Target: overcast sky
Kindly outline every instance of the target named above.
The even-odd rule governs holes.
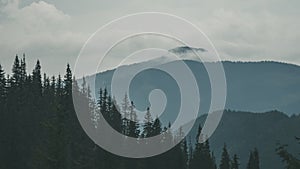
[[[0,0],[0,63],[9,73],[14,58],[16,54],[26,53],[28,66],[31,70],[36,59],[41,59],[43,71],[52,74],[64,73],[65,66],[68,61],[73,66],[80,50],[86,41],[96,30],[110,21],[119,17],[138,12],[152,11],[170,13],[184,18],[190,21],[196,25],[208,36],[215,46],[223,60],[250,61],[271,60],[292,63],[300,65],[300,23],[299,19],[300,13],[300,0],[294,0],[285,1],[281,0],[254,0],[250,1],[236,0],[203,1],[199,0],[150,0],[146,1],[136,0],[109,0],[111,1],[93,0],[78,1],[70,0],[48,0],[42,1],[22,0]],[[141,40],[137,42],[143,44]]]

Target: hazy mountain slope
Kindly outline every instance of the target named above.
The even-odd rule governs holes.
[[[290,151],[294,153],[299,152],[299,146],[293,138],[300,135],[300,117],[289,117],[286,115],[296,114],[300,114],[300,67],[295,65],[275,62],[250,62],[246,63],[238,62],[223,62],[225,72],[227,81],[227,94],[226,109],[242,110],[244,111],[234,112],[226,111],[216,131],[210,140],[211,146],[219,160],[223,145],[226,141],[231,154],[236,153],[240,156],[242,165],[241,168],[245,168],[249,155],[249,151],[256,147],[259,149],[262,168],[282,169],[283,165],[280,158],[275,154],[276,142],[290,145]],[[168,103],[165,112],[162,117],[164,124],[175,119],[180,104],[180,94],[177,85],[172,77],[158,70],[150,69],[136,75],[131,84],[129,93],[137,108],[143,111],[149,104],[148,99],[148,95],[151,90],[158,88],[162,89],[165,93],[168,99]],[[200,115],[206,113],[208,109],[210,101],[210,85],[207,73],[202,63],[191,61],[185,61],[194,74],[199,85],[199,89],[201,94],[201,102]],[[114,70],[110,70],[96,75],[96,80],[95,84],[97,89],[101,87],[107,87],[110,91],[110,85]],[[149,63],[141,63],[132,65],[124,66],[124,70],[134,70]],[[195,138],[197,125],[204,121],[205,116],[201,116],[197,121],[195,127],[191,132],[191,138]],[[172,67],[179,61],[175,61],[159,65],[161,67]],[[285,113],[274,111],[266,113],[247,113],[250,112],[264,112],[275,109]],[[126,75],[119,80],[126,80]],[[211,65],[217,63],[207,63]],[[94,93],[97,95],[98,91]]]
[[[221,121],[215,132],[210,139],[210,144],[219,162],[223,145],[226,143],[229,151],[232,155],[235,153],[239,155],[242,166],[240,168],[245,168],[248,161],[250,151],[255,147],[257,147],[259,151],[261,160],[261,168],[266,169],[281,169],[285,167],[275,152],[276,144],[279,143],[289,145],[289,151],[297,155],[300,151],[300,146],[295,139],[295,136],[300,136],[300,116],[296,117],[289,117],[283,113],[277,111],[273,111],[265,113],[257,113],[225,111]],[[196,122],[189,135],[191,138],[195,138],[199,124],[203,124],[206,116],[201,116]],[[192,139],[194,144],[195,139]]]
[[[227,81],[227,98],[226,109],[242,110],[256,112],[261,112],[276,109],[291,115],[300,113],[300,67],[295,65],[273,62],[249,62],[245,63],[239,62],[223,62],[225,72]],[[133,80],[130,87],[130,99],[134,101],[137,108],[143,110],[148,106],[149,106],[148,97],[149,92],[153,89],[160,88],[164,90],[168,99],[168,104],[165,110],[172,116],[176,114],[180,100],[178,87],[173,78],[158,70],[150,69],[139,73]],[[185,61],[194,74],[199,85],[199,90],[201,94],[201,113],[206,113],[210,103],[210,85],[207,73],[202,63],[191,61]],[[96,82],[94,83],[90,83],[93,89],[93,84],[95,84],[97,90],[101,87],[106,87],[110,89],[111,78],[115,70],[110,70],[96,75]],[[133,70],[139,67],[143,67],[145,63],[141,63],[139,64],[125,66],[124,69]],[[160,67],[172,67],[177,61],[172,62],[160,65]],[[122,77],[121,81],[126,79],[126,77]],[[98,91],[94,92],[97,96]],[[217,64],[215,63],[207,63],[210,64]],[[179,76],[185,76],[184,74]]]

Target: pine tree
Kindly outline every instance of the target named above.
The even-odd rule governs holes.
[[[129,105],[129,99],[127,93],[125,93],[125,94],[122,105],[123,118],[128,119],[129,119],[129,107],[130,103]]]
[[[109,111],[108,102],[108,96],[109,98],[108,93],[106,87],[103,91],[103,93],[104,94],[100,95],[100,99],[99,101],[100,105],[99,109],[100,107],[100,112],[101,112],[105,120],[110,124],[111,124]],[[101,90],[100,91],[101,93]]]
[[[142,135],[144,138],[151,137],[152,135],[152,128],[153,120],[150,112],[150,108],[148,107],[144,118],[143,131]]]
[[[38,100],[41,97],[42,93],[42,87],[41,72],[41,68],[40,61],[38,60],[32,73],[32,77],[33,81],[32,80],[34,91],[33,89],[34,97],[36,97]]]
[[[163,147],[170,147],[170,145],[173,146],[174,144],[174,139],[171,129],[171,125],[172,124],[168,123],[168,127],[164,127],[163,131],[160,126],[160,133],[156,132],[153,132],[152,136],[153,134],[154,136],[160,134],[162,130],[163,134],[163,138],[160,139],[162,139],[161,143]],[[152,129],[154,130],[156,130],[154,129],[158,127],[155,127],[155,123],[159,123],[161,127],[161,125],[160,122],[158,118],[156,118],[153,125]],[[157,121],[159,122],[156,122]]]
[[[288,169],[299,169],[300,167],[300,159],[298,159],[293,155],[286,150],[287,145],[278,145],[278,147],[276,149],[277,154],[281,157],[282,161],[286,164],[285,168]],[[298,140],[300,145],[300,138],[297,138],[296,136],[296,140]]]
[[[64,77],[64,95],[68,98],[66,99],[70,99],[70,98],[72,95],[72,82],[73,82],[71,69],[69,64],[67,64],[66,73]],[[71,101],[72,100],[67,100],[67,101]]]
[[[208,138],[204,143],[203,141],[203,137],[204,137],[201,133],[202,129],[200,125],[199,124],[198,132],[196,138],[196,143],[194,151],[192,152],[192,156],[189,163],[191,169],[202,168],[211,169],[215,169],[216,164],[215,163],[214,158],[211,153]]]
[[[230,159],[225,143],[224,145],[222,154],[220,166],[219,168],[222,169],[230,169]]]
[[[62,101],[63,97],[63,84],[62,79],[60,74],[59,74],[57,79],[56,88],[55,95],[56,93],[56,98],[57,100]]]
[[[85,77],[82,78],[81,92],[84,96],[87,96],[88,95],[87,90],[87,85]]]
[[[231,169],[239,169],[239,164],[240,166],[239,162],[239,159],[237,155],[235,154],[234,154],[231,165]]]
[[[0,111],[3,112],[4,112],[4,107],[6,103],[5,104],[6,100],[6,93],[7,95],[6,86],[6,82],[5,73],[0,63]]]
[[[21,61],[21,66],[20,64],[21,68],[21,80],[23,84],[26,80],[27,75],[26,68],[25,54],[23,54],[23,57]]]
[[[7,123],[5,122],[7,119],[7,112],[5,108],[6,108],[6,100],[7,102],[6,93],[7,95],[6,88],[6,82],[5,73],[1,65],[0,66],[0,133],[2,133],[2,137],[5,138],[6,136],[7,131],[5,131]],[[7,150],[7,143],[3,140],[5,139],[0,139],[0,150],[3,150],[1,151],[0,152],[0,159],[5,159],[6,154],[5,153]],[[7,168],[7,166],[3,163],[0,162],[0,168]]]
[[[120,111],[119,113],[119,108],[115,99],[112,99],[112,107],[110,111],[112,123],[112,127],[117,131],[121,133],[122,133],[122,117]],[[134,133],[137,133],[137,135],[135,134],[134,137],[137,137],[139,132],[138,129],[138,123],[134,125],[136,127],[134,127],[136,131]]]
[[[186,169],[188,169],[188,148],[187,141],[184,137],[183,139],[180,143],[180,148],[181,152],[180,155],[181,153],[179,160],[179,168]]]
[[[122,110],[121,108],[122,120],[122,134],[128,136],[129,134],[129,117],[130,119],[129,114],[130,110],[129,109],[130,105],[129,104],[129,99],[127,95],[127,94],[126,92],[121,106]]]
[[[190,152],[190,156],[189,167],[191,169],[196,169],[200,168],[200,165],[204,163],[203,162],[200,155],[201,155],[201,152],[203,148],[203,144],[201,143],[199,143],[200,135],[201,135],[201,131],[202,129],[200,125],[199,124],[198,131],[196,137],[196,141],[194,151],[193,149],[191,154]]]
[[[162,126],[161,122],[158,117],[154,120],[154,121],[152,125],[152,129],[151,136],[155,136],[161,134],[162,130]],[[170,141],[172,141],[172,138],[170,138]]]
[[[250,154],[249,160],[247,165],[247,169],[257,169],[261,168],[259,166],[259,156],[258,151],[255,147],[254,151],[251,151]]]
[[[190,136],[188,139],[188,168],[191,169],[194,161],[193,160],[193,149],[192,140]]]
[[[18,55],[16,55],[13,66],[12,71],[13,75],[12,73],[11,81],[11,85],[12,87],[19,86],[21,82],[21,68],[20,61],[18,57]]]
[[[180,127],[178,132],[174,139],[175,144],[176,143],[179,142],[171,151],[170,156],[173,156],[173,161],[175,168],[179,168],[186,169],[188,168],[188,147],[187,142],[184,136],[184,131],[183,133],[182,127]]]
[[[203,136],[201,133],[202,129],[200,125],[199,124],[198,132],[196,138],[196,143],[195,148],[192,154],[192,156],[189,163],[190,169],[205,168],[210,169],[214,169],[215,167],[215,163],[213,158],[211,154],[208,140],[203,143]]]
[[[256,169],[260,169],[259,156],[259,154],[257,148],[255,148],[253,152],[254,160],[254,168]]]
[[[216,165],[215,163],[214,156],[213,158],[212,154],[210,150],[210,146],[209,141],[207,138],[204,144],[203,142],[204,146],[203,149],[203,153],[202,157],[204,160],[202,161],[206,161],[203,165],[204,168],[210,169],[214,169]]]
[[[128,123],[129,127],[128,136],[136,138],[138,138],[140,133],[138,119],[137,120],[137,115],[135,109],[134,103],[132,101],[131,104],[129,108],[130,112],[129,113],[130,120],[129,121],[129,125]]]

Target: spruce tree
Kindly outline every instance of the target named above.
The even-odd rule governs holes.
[[[20,61],[18,55],[16,55],[13,66],[12,70],[11,85],[12,87],[19,86],[21,82],[21,68]]]
[[[194,151],[192,152],[192,156],[189,163],[190,169],[205,168],[210,169],[214,169],[215,167],[215,163],[213,158],[211,154],[208,140],[204,142],[203,141],[204,137],[201,133],[202,129],[200,125],[199,124],[198,132],[196,138],[196,142]]]
[[[226,147],[226,144],[224,144],[223,151],[222,153],[220,167],[218,168],[223,169],[230,169],[230,164],[231,160],[230,162],[230,157]]]
[[[128,126],[129,131],[128,132],[128,136],[136,138],[138,138],[140,133],[138,119],[137,120],[137,115],[135,109],[134,103],[132,101],[131,104],[129,108],[130,112],[129,110],[129,116],[130,118]]]
[[[118,107],[117,103],[115,99],[112,99],[112,104],[110,112],[111,115],[111,119],[113,123],[112,122],[112,127],[117,131],[121,133],[122,133],[122,117],[120,112],[119,111],[119,105]],[[138,133],[134,135],[134,137],[138,137],[139,132],[138,129],[138,124],[137,122],[134,126],[135,130],[134,128],[135,132],[133,133]]]
[[[240,166],[239,162],[239,159],[237,155],[235,154],[234,154],[231,165],[231,169],[239,169],[239,164]]]
[[[6,86],[6,82],[5,73],[0,63],[0,111],[3,112],[4,112],[4,107],[6,103],[6,93],[7,95]]]
[[[6,82],[5,73],[1,65],[0,66],[0,133],[2,133],[2,137],[5,138],[7,133],[8,132],[4,130],[8,127],[6,126],[7,124],[6,122],[7,118],[7,112],[5,108],[6,108],[6,93],[7,95],[6,88]],[[0,159],[6,159],[5,158],[6,154],[4,153],[7,152],[7,144],[5,140],[6,139],[0,139],[0,150],[3,150],[1,151],[0,152]],[[7,168],[7,166],[5,164],[5,162],[3,162],[0,160],[0,168]]]
[[[256,169],[260,169],[259,155],[257,148],[255,148],[253,152],[254,160],[254,168]]]
[[[293,155],[286,150],[287,145],[278,145],[278,147],[276,149],[277,154],[279,155],[282,160],[286,165],[285,168],[288,169],[299,169],[300,167],[300,159],[298,159]],[[296,141],[297,139],[300,145],[300,138],[296,137]]]
[[[143,131],[142,135],[144,138],[151,137],[152,135],[152,128],[153,120],[150,112],[150,108],[148,107],[144,118]]]
[[[261,168],[259,166],[259,157],[258,150],[255,148],[254,150],[250,152],[249,160],[247,165],[247,169],[257,169]]]
[[[21,66],[21,79],[22,83],[24,83],[26,79],[27,76],[26,67],[25,54],[23,54],[23,58],[22,58],[20,66]]]
[[[33,81],[32,80],[34,91],[33,89],[34,97],[36,97],[36,99],[39,99],[40,98],[42,94],[42,90],[41,69],[40,61],[38,59],[34,69],[32,73],[32,77]]]
[[[122,123],[122,131],[123,135],[124,135],[128,136],[129,134],[129,117],[130,119],[129,114],[130,110],[129,109],[130,105],[129,100],[127,93],[126,92],[123,100],[123,101],[121,105]]]

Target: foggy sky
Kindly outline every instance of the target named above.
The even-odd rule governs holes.
[[[271,60],[291,63],[300,65],[299,49],[300,35],[299,9],[300,2],[296,0],[285,1],[279,0],[258,0],[248,1],[228,0],[212,1],[190,0],[186,1],[178,0],[150,0],[146,1],[134,0],[127,1],[121,0],[113,0],[109,1],[93,0],[80,1],[68,0],[48,0],[42,1],[22,0],[0,0],[0,63],[9,74],[15,54],[21,55],[26,52],[28,67],[30,71],[33,67],[34,63],[37,59],[41,60],[43,70],[51,75],[61,73],[63,75],[66,63],[70,63],[73,66],[81,48],[89,37],[100,27],[112,20],[133,13],[151,11],[170,13],[185,18],[200,28],[208,36],[215,46],[219,53],[222,60],[249,61]],[[145,41],[139,40],[138,43],[129,43],[123,46],[133,45],[131,48],[144,46],[144,43],[155,43],[150,41]],[[115,57],[123,53],[121,49]]]

